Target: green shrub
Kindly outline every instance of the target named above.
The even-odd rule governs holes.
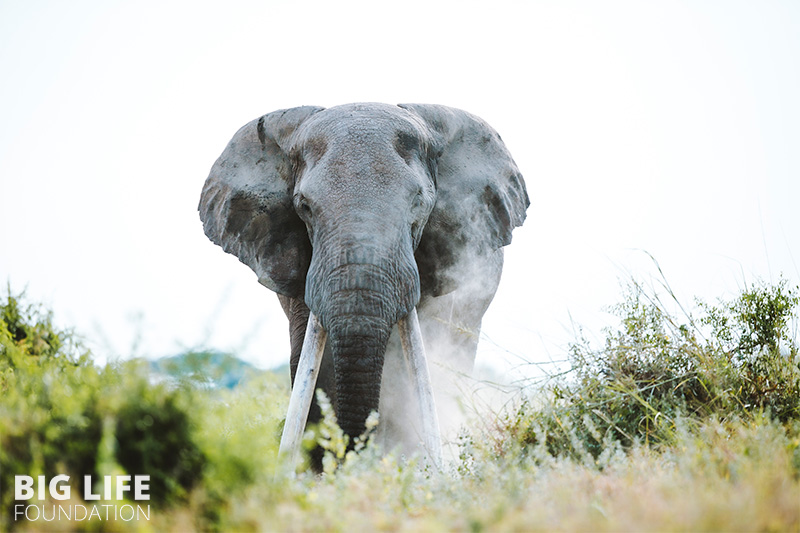
[[[70,475],[76,494],[83,494],[84,475],[100,476],[125,471],[132,475],[150,474],[151,505],[165,505],[184,498],[203,474],[204,458],[197,444],[191,409],[193,390],[151,384],[147,365],[135,360],[98,368],[92,361],[90,352],[82,348],[72,332],[60,330],[53,325],[52,315],[37,306],[25,305],[11,292],[0,302],[0,460],[0,506],[5,526],[11,527],[14,475]]]
[[[52,324],[52,315],[35,306],[25,306],[10,293],[0,305],[0,432],[0,485],[4,488],[0,505],[6,518],[13,502],[14,474],[50,475],[58,471],[93,474],[102,431],[102,423],[96,410],[96,388],[100,378],[99,372],[89,361],[88,352],[82,351],[71,332],[57,330]]]
[[[766,409],[775,417],[784,422],[800,418],[800,362],[796,338],[792,336],[792,321],[797,328],[797,316],[792,314],[800,301],[797,289],[788,288],[786,280],[782,280],[777,284],[772,286],[761,284],[743,292],[739,298],[729,302],[721,301],[718,307],[700,304],[707,314],[700,321],[712,329],[707,344],[708,349],[733,369],[728,386],[735,391],[733,397],[739,407],[746,410]]]
[[[119,465],[126,471],[132,473],[149,474],[151,502],[162,505],[176,498],[185,498],[187,490],[192,488],[202,477],[205,457],[195,442],[193,424],[189,413],[188,394],[181,394],[168,390],[164,385],[151,385],[144,381],[139,381],[127,392],[124,404],[117,410],[115,434],[117,445],[115,457]]]
[[[606,330],[605,346],[596,351],[584,338],[573,344],[570,351],[572,369],[568,376],[550,384],[543,402],[525,401],[517,413],[507,417],[503,430],[507,438],[531,448],[544,447],[549,454],[597,460],[612,442],[628,448],[635,443],[666,443],[672,439],[678,419],[704,420],[711,416],[726,418],[764,412],[782,422],[800,421],[800,363],[796,339],[792,338],[790,324],[798,318],[793,314],[800,300],[798,293],[784,280],[775,285],[753,284],[732,301],[721,301],[716,306],[700,303],[701,317],[697,320],[685,312],[682,321],[668,311],[657,293],[646,291],[640,284],[632,283],[623,302],[611,309],[620,320],[619,328]]]
[[[234,389],[225,388],[209,390],[205,388],[194,399],[193,412],[198,428],[196,440],[205,457],[202,484],[191,496],[189,508],[194,522],[193,527],[200,530],[225,529],[226,519],[231,504],[241,498],[248,489],[256,485],[266,493],[267,500],[278,501],[285,496],[284,479],[278,473],[277,463],[280,434],[279,427],[285,412],[289,397],[288,382],[270,373],[262,373],[251,377]]]

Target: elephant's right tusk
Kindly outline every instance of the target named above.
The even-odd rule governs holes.
[[[430,378],[426,355],[423,343],[416,309],[412,309],[409,314],[398,322],[398,329],[405,358],[408,364],[415,393],[420,410],[424,445],[435,467],[440,470],[443,462],[440,430]]]
[[[314,314],[310,312],[302,349],[296,373],[279,450],[279,455],[286,456],[292,469],[295,467],[300,444],[311,405],[325,345],[327,335],[318,319]]]

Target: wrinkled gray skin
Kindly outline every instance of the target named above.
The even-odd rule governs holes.
[[[388,444],[417,442],[412,430],[418,413],[411,397],[395,324],[417,306],[435,389],[445,380],[440,375],[472,372],[481,320],[496,290],[503,263],[502,247],[510,243],[512,230],[523,223],[529,202],[522,176],[497,133],[481,119],[462,111],[437,105],[389,105],[372,103],[347,105],[330,108],[300,107],[270,113],[240,128],[213,167],[203,189],[199,210],[206,235],[255,271],[261,283],[276,292],[290,323],[292,383],[296,371],[310,308],[319,317],[328,337],[318,383],[331,398],[340,426],[350,437],[361,434],[370,411],[379,409]],[[313,405],[310,420],[319,419],[319,407]],[[447,413],[440,413],[443,425],[447,425]]]

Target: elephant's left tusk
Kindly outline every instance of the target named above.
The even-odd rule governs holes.
[[[303,345],[296,373],[279,450],[279,455],[286,456],[292,469],[296,464],[299,448],[311,405],[325,345],[327,335],[318,319],[314,314],[310,312]]]
[[[409,314],[398,322],[398,328],[405,358],[408,364],[415,393],[419,405],[422,424],[423,440],[426,449],[435,467],[440,470],[443,462],[440,430],[430,378],[426,355],[423,343],[416,309],[412,309]]]

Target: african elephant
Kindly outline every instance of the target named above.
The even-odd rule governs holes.
[[[390,445],[415,418],[408,395],[408,373],[404,371],[396,325],[416,308],[436,387],[448,373],[470,373],[474,363],[481,320],[498,287],[503,261],[503,247],[511,242],[512,230],[523,223],[529,201],[523,178],[498,134],[484,121],[464,111],[437,105],[393,105],[366,103],[324,108],[310,106],[274,111],[247,124],[236,133],[212,169],[202,191],[199,210],[206,236],[256,272],[259,282],[277,293],[290,325],[292,384],[295,377],[310,313],[317,318],[326,335],[318,383],[330,397],[341,428],[352,437],[361,434],[370,411],[378,410]],[[319,418],[319,407],[311,407],[311,421]]]

